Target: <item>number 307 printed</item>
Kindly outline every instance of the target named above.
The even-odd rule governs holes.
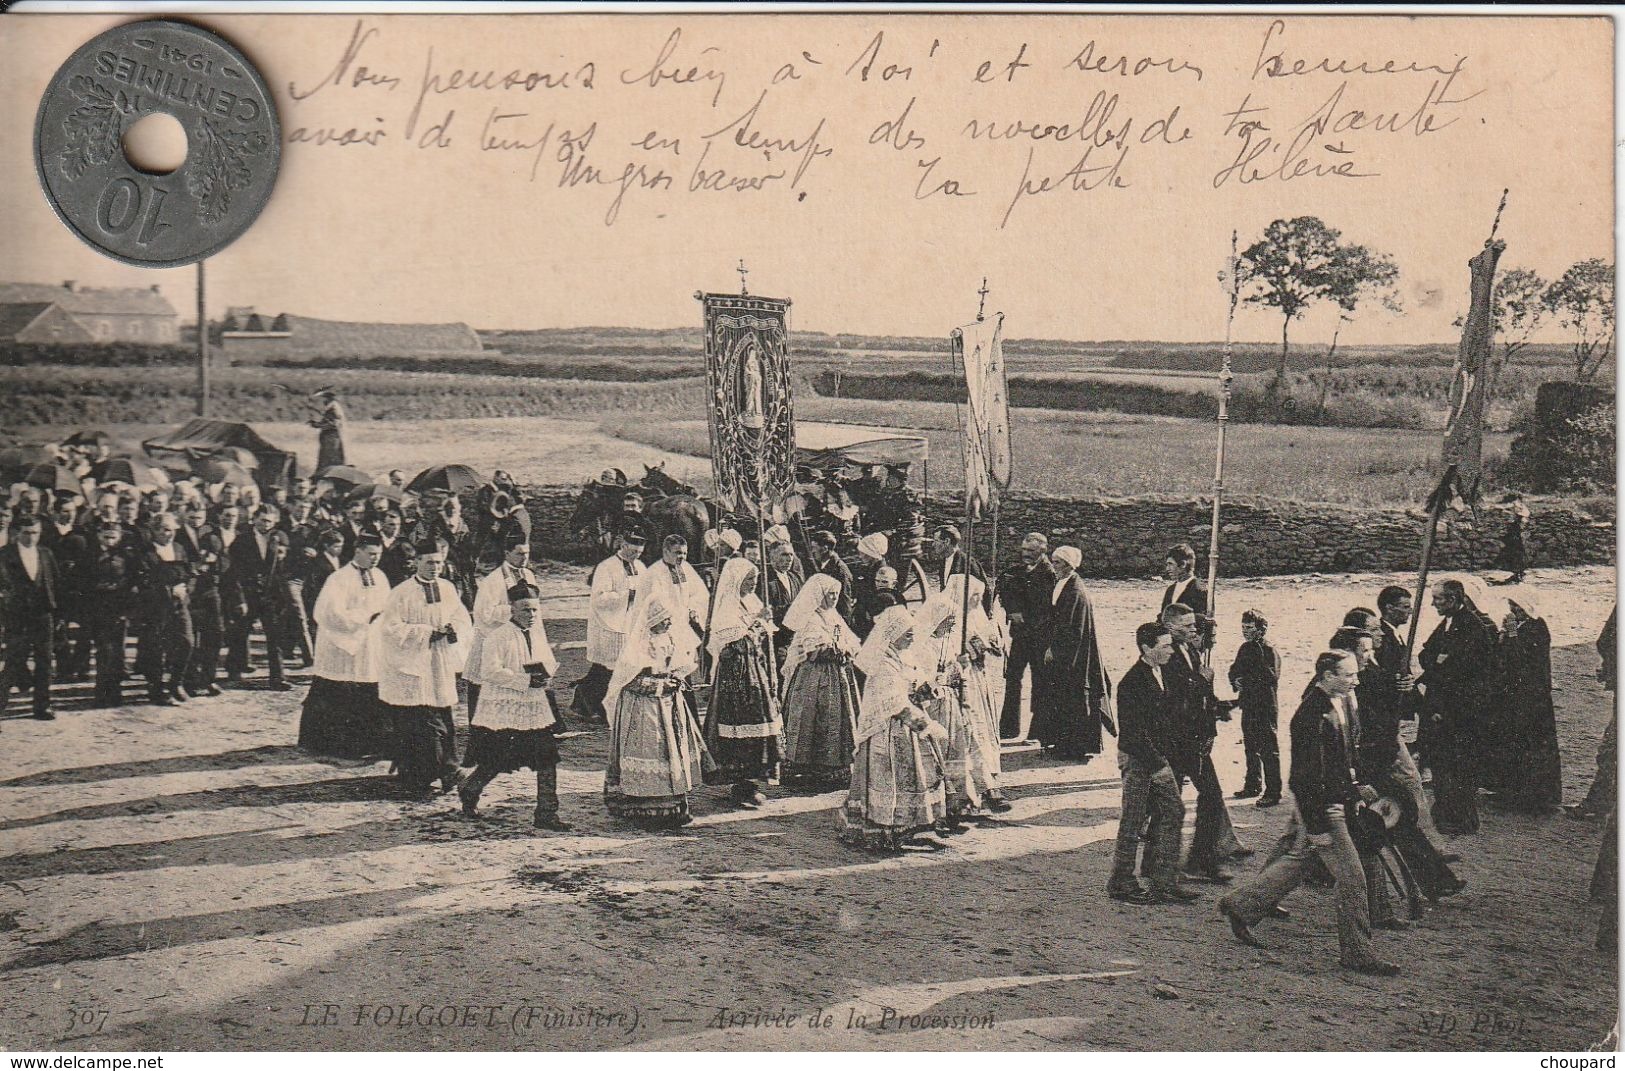
[[[82,1008],[80,1009],[70,1009],[70,1019],[68,1030],[69,1035],[79,1032],[100,1033],[105,1026],[109,1016],[109,1011],[104,1008]]]

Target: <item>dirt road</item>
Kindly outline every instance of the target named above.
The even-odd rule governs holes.
[[[1329,894],[1305,888],[1288,899],[1293,918],[1259,928],[1267,950],[1241,949],[1214,912],[1212,892],[1186,908],[1127,907],[1103,895],[1119,801],[1114,754],[1080,766],[1016,748],[1005,753],[1014,812],[932,849],[880,860],[843,847],[831,828],[839,794],[797,795],[775,788],[760,813],[734,812],[710,789],[686,832],[651,836],[611,821],[602,807],[603,732],[568,739],[560,783],[572,834],[535,834],[528,825],[531,787],[524,774],[500,778],[487,795],[490,822],[466,822],[449,801],[413,805],[388,799],[381,768],[316,764],[293,749],[301,694],[246,690],[172,709],[83,710],[81,688],[51,724],[9,716],[0,734],[0,1046],[27,1049],[1270,1049],[1578,1049],[1601,1042],[1616,1022],[1616,959],[1591,950],[1599,911],[1583,902],[1601,831],[1598,824],[1485,810],[1484,832],[1453,841],[1470,886],[1405,935],[1379,934],[1380,949],[1406,966],[1402,976],[1382,981],[1340,973]],[[1592,642],[1614,598],[1612,569],[1531,574],[1550,616],[1566,786],[1572,799],[1587,785],[1610,699],[1595,681]],[[1283,697],[1301,691],[1313,654],[1350,605],[1371,602],[1386,576],[1235,581],[1222,590],[1227,619],[1247,605],[1264,610],[1286,661]],[[1091,584],[1112,676],[1128,667],[1133,630],[1159,594],[1150,583]],[[548,574],[547,620],[568,681],[581,673],[582,573],[562,567]],[[1244,840],[1264,848],[1288,817],[1242,805],[1233,810]],[[1228,789],[1241,780],[1238,731],[1221,726],[1220,773]],[[1218,653],[1225,664],[1236,640],[1230,627]]]

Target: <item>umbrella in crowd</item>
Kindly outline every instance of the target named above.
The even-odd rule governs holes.
[[[27,483],[42,490],[81,493],[81,483],[79,477],[71,470],[58,464],[39,464],[30,469],[26,477]]]
[[[421,494],[427,492],[438,491],[456,494],[471,492],[479,488],[486,481],[473,468],[461,464],[451,464],[433,466],[421,472],[411,480],[406,489],[411,492]]]
[[[117,457],[103,461],[93,467],[92,474],[100,485],[115,482],[136,486],[149,486],[158,487],[170,485],[171,481],[167,473],[144,461],[128,457]]]
[[[389,484],[367,483],[359,486],[350,492],[349,499],[359,501],[368,501],[380,498],[387,499],[397,503],[405,501],[406,493],[402,489]]]
[[[202,476],[207,484],[222,484],[229,483],[241,487],[251,486],[255,482],[249,472],[240,465],[233,461],[218,459],[207,459],[198,466],[197,473]]]
[[[30,445],[9,447],[0,451],[0,473],[20,475],[39,465],[57,463],[54,451],[42,446]]]
[[[331,465],[321,469],[314,474],[314,480],[326,481],[340,488],[347,489],[374,482],[372,475],[353,466],[343,465]]]
[[[112,436],[104,430],[98,429],[80,429],[62,441],[62,446],[67,447],[93,447],[106,446],[111,447],[115,442]]]

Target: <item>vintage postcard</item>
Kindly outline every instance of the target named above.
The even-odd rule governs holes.
[[[839,1051],[1541,1051],[1571,1068],[1609,1066],[1618,1043],[1614,23],[1612,13],[1454,12],[774,9],[415,13],[92,12],[21,5],[0,19],[0,1045],[47,1060],[74,1053],[624,1050]]]

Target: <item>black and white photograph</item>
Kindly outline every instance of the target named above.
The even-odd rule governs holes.
[[[1532,7],[1371,9],[952,5],[324,5],[85,5],[23,1],[0,9],[0,1048],[34,1054],[340,1053],[689,1052],[1534,1052],[1606,1069],[1618,1046],[1615,11]]]

